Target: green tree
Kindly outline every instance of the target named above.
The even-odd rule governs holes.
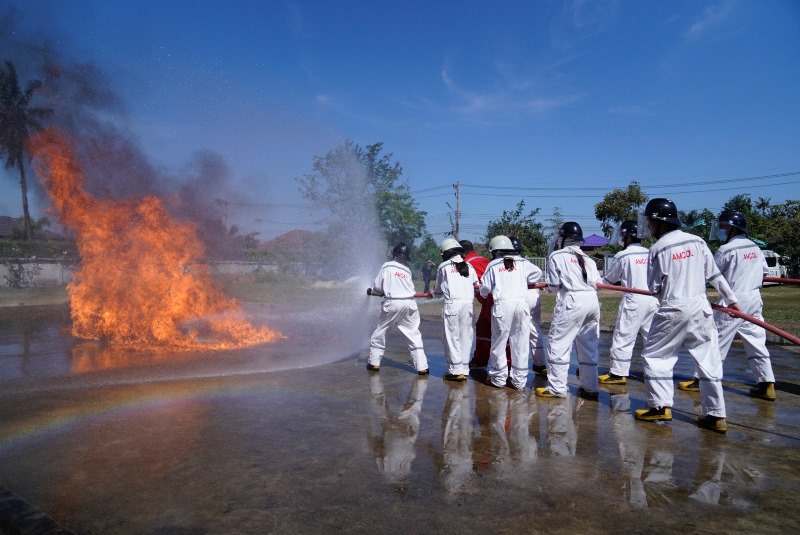
[[[549,237],[551,238],[558,235],[561,227],[564,223],[563,212],[560,207],[554,207],[552,217],[545,220],[550,224],[549,229],[550,230]]]
[[[420,244],[412,255],[412,262],[416,269],[415,273],[419,271],[429,258],[431,260],[438,265],[441,261],[441,252],[438,244],[432,236],[432,235],[426,232]]]
[[[716,218],[715,214],[706,208],[701,210],[692,210],[688,212],[679,211],[679,217],[683,225],[683,230],[707,240],[709,239],[710,231],[712,225]]]
[[[15,167],[19,170],[23,210],[25,240],[32,240],[32,227],[28,203],[27,186],[24,161],[26,154],[28,157],[27,144],[32,130],[42,130],[42,125],[39,121],[52,115],[52,109],[32,107],[30,103],[35,92],[41,85],[41,81],[33,80],[28,82],[24,91],[20,87],[15,66],[9,61],[5,61],[5,71],[0,66],[0,153],[4,154],[5,160],[5,168],[10,169]]]
[[[603,200],[595,205],[595,216],[601,223],[601,229],[606,237],[610,237],[616,227],[624,221],[637,219],[639,208],[648,201],[648,196],[643,193],[638,182],[632,181],[625,190],[617,188],[603,196]]]
[[[755,207],[759,212],[762,216],[765,216],[770,207],[771,198],[767,198],[759,197],[756,203]]]
[[[515,210],[509,211],[503,211],[502,217],[498,220],[493,220],[488,223],[486,234],[486,242],[496,235],[501,235],[517,237],[523,245],[523,254],[529,256],[546,256],[547,250],[543,224],[536,221],[536,216],[541,212],[538,208],[525,214],[525,200],[520,200]]]
[[[313,172],[297,180],[301,194],[317,206],[324,208],[332,214],[331,228],[349,232],[356,228],[366,231],[375,227],[386,244],[406,243],[411,244],[422,235],[425,227],[424,219],[426,212],[417,210],[408,185],[401,182],[402,169],[399,163],[391,161],[392,154],[381,155],[383,142],[368,145],[365,150],[348,139],[344,144],[332,150],[324,156],[314,156]]]

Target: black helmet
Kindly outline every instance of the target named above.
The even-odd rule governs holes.
[[[639,238],[638,233],[638,223],[635,221],[630,220],[622,222],[619,228],[619,234],[621,238],[629,237],[632,238]]]
[[[523,247],[520,240],[516,237],[509,237],[514,249],[517,253],[521,255],[523,251]]]
[[[576,222],[566,222],[561,226],[559,233],[559,237],[563,239],[571,239],[579,242],[583,241],[583,237],[582,230],[581,226]]]
[[[670,199],[664,198],[657,198],[649,201],[645,209],[644,215],[649,219],[656,219],[673,225],[680,226],[681,222],[679,218],[676,206]]]
[[[408,247],[404,242],[399,243],[393,248],[392,253],[393,258],[399,258],[403,259],[407,261],[410,260],[410,251]]]
[[[747,227],[745,215],[741,211],[725,210],[720,215],[718,219],[720,225],[725,224],[738,229],[747,234]]]

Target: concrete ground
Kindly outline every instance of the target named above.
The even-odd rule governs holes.
[[[571,367],[569,400],[536,399],[529,388],[545,384],[531,374],[524,392],[492,389],[471,379],[462,385],[442,381],[445,369],[438,321],[423,320],[422,329],[432,375],[420,378],[411,368],[402,340],[393,336],[379,374],[365,371],[365,352],[317,361],[313,359],[336,334],[295,336],[274,345],[211,355],[132,354],[72,339],[63,328],[69,323],[63,309],[49,308],[18,322],[0,322],[0,486],[0,532],[55,533],[59,529],[80,533],[435,533],[489,532],[494,533],[800,533],[800,351],[794,347],[771,345],[779,399],[773,403],[746,396],[752,380],[740,345],[735,345],[726,362],[725,394],[729,418],[727,436],[699,429],[694,423],[699,412],[699,395],[676,390],[673,422],[658,424],[634,421],[632,411],[645,405],[640,362],[635,358],[628,386],[603,388],[598,403],[576,398],[575,357]],[[676,369],[676,380],[690,377],[692,364],[685,355]],[[610,337],[603,334],[600,372],[607,370]],[[275,313],[274,322],[293,323],[296,319]]]

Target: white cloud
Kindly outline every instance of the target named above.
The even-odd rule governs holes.
[[[637,105],[622,105],[612,106],[608,108],[607,113],[614,115],[619,115],[629,117],[647,117],[656,115],[650,105],[635,104]]]
[[[468,119],[479,120],[491,119],[504,120],[521,115],[528,117],[538,115],[569,105],[580,98],[575,95],[541,95],[537,90],[538,85],[533,78],[529,79],[523,79],[508,76],[508,67],[504,66],[503,71],[506,75],[499,86],[491,91],[472,91],[459,86],[444,66],[441,71],[441,80],[454,99],[448,109]]]
[[[684,36],[688,39],[697,39],[709,31],[725,22],[725,21],[733,10],[734,0],[722,0],[724,1],[706,7],[699,19],[692,23],[690,27],[685,31]]]

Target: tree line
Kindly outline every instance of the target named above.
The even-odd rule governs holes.
[[[419,210],[407,183],[402,180],[402,167],[390,153],[382,154],[384,146],[382,141],[363,147],[348,140],[324,155],[314,157],[311,172],[296,180],[302,196],[330,215],[326,228],[314,237],[314,247],[320,257],[348,257],[359,244],[350,243],[347,238],[362,239],[366,236],[377,236],[381,245],[387,248],[402,241],[413,247],[417,268],[429,258],[435,261],[439,258],[438,242],[426,230],[425,211]],[[33,100],[42,83],[34,79],[21,86],[13,62],[5,60],[5,67],[0,67],[0,154],[7,168],[18,172],[23,211],[21,239],[31,240],[34,229],[46,224],[45,220],[32,221],[28,207],[26,165],[28,159],[27,144],[32,134],[43,128],[43,122],[54,115],[53,109],[33,105]],[[800,199],[774,204],[767,198],[752,199],[748,193],[733,195],[725,204],[723,210],[741,210],[747,218],[749,235],[789,259],[792,272],[796,274],[800,266]],[[541,209],[527,210],[523,199],[513,209],[505,210],[496,220],[489,221],[482,243],[475,243],[477,251],[485,253],[485,244],[492,236],[503,234],[520,238],[526,256],[546,256],[548,237],[563,224],[560,207],[553,208],[553,217],[543,223],[537,219]],[[595,206],[595,216],[607,238],[622,221],[633,219],[648,199],[637,182],[633,181],[624,189],[615,189],[605,195]],[[707,238],[716,215],[707,209],[679,212],[686,231]],[[237,243],[226,250],[228,254],[241,257],[246,250],[256,253],[259,245],[255,232],[244,236],[229,231],[229,238]],[[615,245],[610,243],[606,249],[614,253]]]

